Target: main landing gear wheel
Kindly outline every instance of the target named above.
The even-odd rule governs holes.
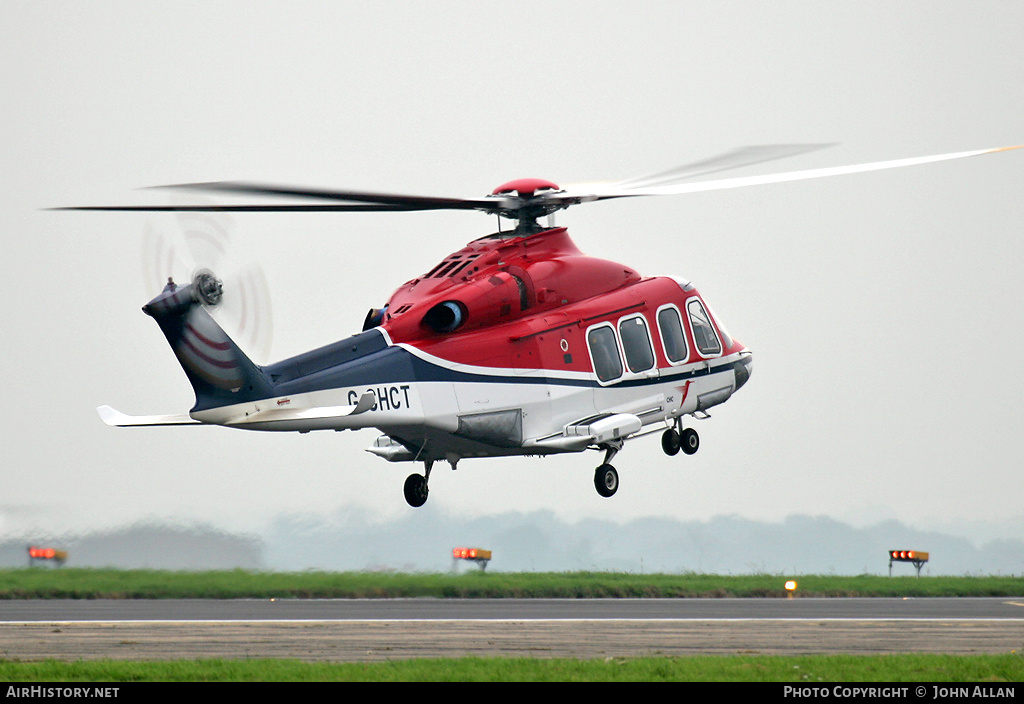
[[[613,496],[617,490],[619,482],[617,471],[612,465],[605,463],[596,468],[594,480],[595,487],[600,496],[607,498]]]
[[[684,453],[688,455],[693,455],[699,450],[699,437],[696,431],[691,428],[685,428],[680,435],[680,446]]]
[[[405,498],[408,504],[413,507],[420,507],[426,502],[428,494],[428,490],[426,478],[422,475],[418,474],[412,474],[407,477],[404,486],[404,492]]]
[[[676,455],[681,448],[686,455],[693,455],[699,448],[699,437],[696,431],[691,428],[682,429],[678,423],[677,426],[664,431],[661,438],[662,449],[667,455],[672,456]]]
[[[681,440],[679,432],[673,428],[668,428],[662,435],[661,442],[662,448],[666,455],[673,456],[679,453],[681,445]]]
[[[426,502],[428,495],[428,479],[433,462],[429,461],[425,463],[424,475],[412,474],[407,477],[404,486],[404,493],[407,503],[412,507],[417,508],[421,506]]]

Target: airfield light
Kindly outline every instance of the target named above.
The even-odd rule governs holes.
[[[452,551],[453,560],[458,560],[460,559],[475,562],[481,567],[481,570],[485,570],[486,566],[492,555],[492,551],[479,548],[456,547]]]
[[[925,551],[909,550],[889,550],[889,572],[891,577],[893,562],[909,562],[913,564],[916,569],[918,578],[922,567],[929,559],[929,553]]]
[[[792,598],[797,588],[797,581],[793,580],[786,581],[784,586],[787,592],[787,598]]]
[[[64,551],[45,547],[30,546],[27,548],[30,566],[37,560],[50,561],[59,566],[66,560],[68,554]]]

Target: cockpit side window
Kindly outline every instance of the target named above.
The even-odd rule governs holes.
[[[708,305],[707,310],[718,331],[719,335],[723,342],[726,350],[730,349],[734,346],[734,341],[722,324],[721,319],[717,317],[713,309]]]
[[[687,305],[687,310],[696,347],[702,356],[707,357],[721,354],[721,344],[716,334],[704,307],[698,298],[691,298]]]
[[[599,380],[605,382],[614,380],[622,376],[623,368],[615,333],[614,329],[609,325],[601,325],[590,330],[587,336],[588,344],[595,371]]]
[[[680,314],[678,309],[673,306],[666,306],[658,311],[657,320],[665,354],[669,362],[673,364],[681,364],[688,360],[689,354]]]

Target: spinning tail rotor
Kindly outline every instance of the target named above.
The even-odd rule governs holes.
[[[231,219],[225,215],[185,211],[175,213],[175,226],[160,229],[151,222],[147,227],[143,258],[144,276],[150,291],[163,290],[142,309],[156,320],[171,346],[196,393],[196,408],[243,400],[257,390],[264,391],[267,383],[263,375],[241,348],[248,350],[259,359],[266,359],[270,342],[270,299],[262,272],[256,265],[247,263],[233,244]]]
[[[179,284],[190,283],[215,321],[258,361],[268,361],[272,335],[271,301],[265,276],[259,266],[246,260],[245,253],[235,245],[232,221],[227,215],[193,211],[175,212],[175,225],[162,229],[149,222],[147,226],[142,260],[145,285],[150,296],[170,281]]]

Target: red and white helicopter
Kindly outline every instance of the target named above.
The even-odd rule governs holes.
[[[707,410],[726,401],[750,379],[752,352],[727,333],[697,289],[682,277],[644,276],[627,266],[582,254],[563,227],[543,227],[537,220],[575,204],[614,198],[680,194],[879,170],[967,157],[1018,148],[987,149],[832,168],[684,183],[684,179],[802,153],[819,145],[778,145],[746,148],[671,171],[609,185],[562,188],[542,179],[521,179],[504,184],[483,198],[443,198],[223,182],[172,186],[208,192],[317,199],[319,203],[247,205],[93,206],[75,210],[253,212],[475,210],[515,220],[516,228],[480,237],[397,289],[383,308],[370,310],[359,334],[266,367],[254,364],[206,311],[231,294],[210,270],[201,270],[186,285],[169,284],[142,309],[158,322],[194,389],[197,402],[187,415],[129,416],[103,405],[97,411],[112,426],[207,424],[252,430],[301,432],[377,428],[382,434],[368,450],[388,461],[423,462],[424,472],[409,475],[403,491],[410,506],[426,502],[431,466],[442,459],[454,466],[463,458],[604,451],[593,481],[600,496],[611,497],[619,486],[618,472],[610,463],[627,440],[658,432],[666,454],[696,453],[700,440],[683,418],[707,416]]]

